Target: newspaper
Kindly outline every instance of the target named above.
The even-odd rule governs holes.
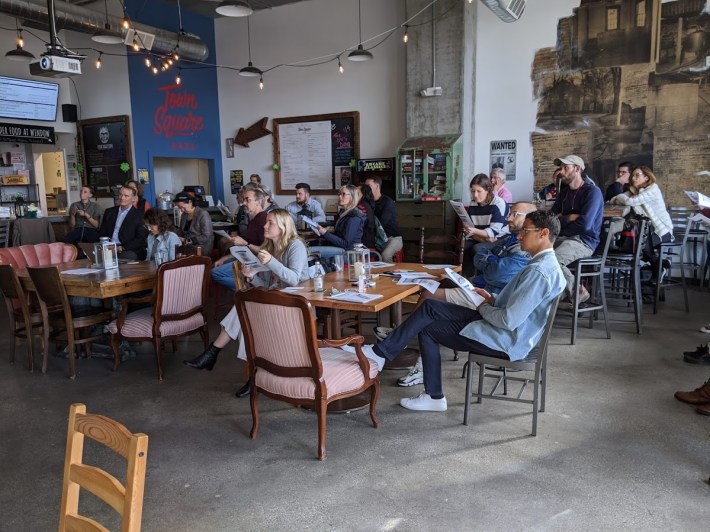
[[[308,226],[317,231],[321,228],[320,227],[316,222],[309,217],[305,215],[301,215],[300,217],[302,221],[306,223]]]
[[[700,213],[696,213],[689,219],[693,221],[694,222],[698,222],[710,228],[710,218],[707,217]]]
[[[474,304],[475,308],[478,308],[485,300],[484,298],[474,291],[473,285],[464,277],[455,272],[451,268],[446,268],[445,271],[447,275],[458,287],[462,289],[465,296]]]
[[[232,246],[230,249],[230,253],[245,267],[249,268],[250,272],[255,273],[265,271],[271,271],[267,267],[262,265],[257,258],[249,248],[248,246]]]
[[[402,276],[397,283],[397,285],[418,285],[427,290],[431,293],[434,294],[440,285],[438,281],[430,279],[425,279],[408,277]]]
[[[700,207],[705,208],[710,208],[710,197],[706,196],[699,192],[688,191],[684,191],[687,196],[689,197],[692,202]]]
[[[450,200],[450,204],[466,228],[467,227],[474,228],[475,226],[472,220],[467,212],[465,207],[462,202]]]
[[[327,297],[330,299],[341,301],[351,302],[356,303],[368,303],[376,299],[383,297],[381,294],[367,293],[362,293],[351,291],[344,291]]]

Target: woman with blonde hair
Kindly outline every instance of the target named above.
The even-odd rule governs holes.
[[[357,207],[361,197],[359,189],[352,185],[345,185],[340,188],[338,196],[338,204],[341,210],[338,216],[333,232],[328,232],[326,228],[319,226],[313,229],[318,236],[324,238],[328,245],[322,246],[311,246],[310,251],[319,253],[322,260],[330,260],[337,255],[342,255],[356,244],[362,243],[363,231],[366,221],[366,215]]]
[[[251,285],[278,289],[289,286],[294,286],[308,279],[308,254],[305,244],[298,235],[291,215],[284,209],[275,209],[268,214],[264,228],[264,243],[260,246],[248,245],[261,264],[270,271],[253,272],[248,268],[241,269],[246,281]],[[236,308],[232,307],[231,311],[220,323],[222,327],[219,335],[202,354],[191,360],[185,360],[184,363],[192,368],[212,370],[220,351],[232,340],[239,340],[238,357],[246,361],[243,338]]]
[[[650,262],[655,280],[659,259],[656,250],[660,243],[665,243],[674,241],[672,220],[666,208],[664,199],[657,183],[656,177],[649,167],[641,166],[635,168],[631,176],[629,190],[612,198],[610,203],[630,206],[637,215],[644,216],[650,220],[653,226],[653,231],[647,240],[646,247],[643,251],[645,261]]]

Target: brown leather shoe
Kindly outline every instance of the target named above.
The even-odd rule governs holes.
[[[701,386],[690,392],[679,391],[674,394],[675,398],[683,402],[694,405],[710,405],[710,379]],[[707,414],[710,415],[710,410]]]
[[[710,403],[706,405],[698,406],[696,409],[696,413],[703,415],[710,416]]]

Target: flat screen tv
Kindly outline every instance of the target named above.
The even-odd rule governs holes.
[[[55,83],[22,79],[0,76],[0,118],[46,121],[56,121],[59,85]]]

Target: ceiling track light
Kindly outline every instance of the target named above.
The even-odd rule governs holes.
[[[358,0],[358,16],[359,38],[359,44],[356,50],[351,51],[348,56],[348,60],[353,61],[360,62],[367,61],[373,59],[372,53],[364,49],[362,44],[361,17],[361,0]]]
[[[16,18],[17,37],[16,44],[16,48],[5,53],[5,58],[12,61],[21,62],[30,62],[35,60],[36,58],[31,52],[24,50],[24,40],[22,34],[22,29],[19,28],[19,25]]]
[[[92,35],[91,40],[105,44],[123,44],[123,38],[120,33],[112,30],[108,21],[107,4],[107,0],[104,0],[105,10],[105,23],[103,29],[98,30]]]
[[[218,14],[228,17],[246,17],[252,15],[253,10],[248,1],[242,0],[224,0],[218,4],[215,10]]]
[[[248,49],[248,56],[249,58],[248,65],[239,70],[239,75],[245,77],[261,77],[263,72],[258,68],[253,66],[251,59],[250,33],[250,27],[249,18],[247,18]]]

